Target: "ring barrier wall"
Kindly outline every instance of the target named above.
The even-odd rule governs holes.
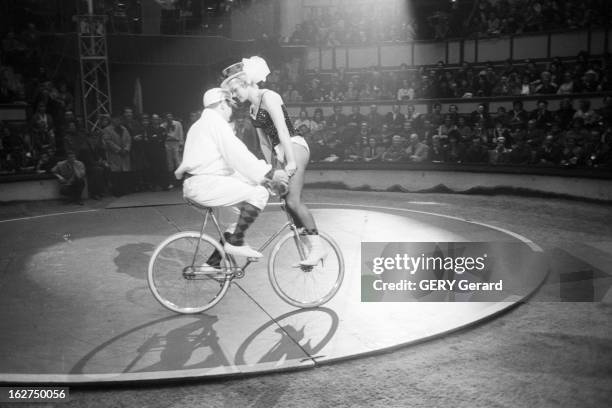
[[[597,201],[612,201],[612,172],[603,170],[595,171],[550,168],[473,165],[441,164],[400,164],[394,165],[386,163],[373,164],[339,163],[318,163],[309,165],[306,177],[306,186],[313,188],[320,187],[359,190],[417,192],[424,193],[429,192],[479,194],[503,194],[558,197]]]
[[[515,166],[500,166],[468,164],[423,163],[419,164],[404,163],[311,163],[308,168],[306,178],[308,188],[331,188],[384,191],[429,192],[495,194],[496,193],[524,195],[547,195],[599,201],[612,201],[612,172],[608,170],[569,169]],[[0,176],[0,202],[48,200],[61,198],[56,178],[46,175]],[[87,197],[87,188],[82,194]]]

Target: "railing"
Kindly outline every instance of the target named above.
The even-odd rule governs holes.
[[[508,110],[512,109],[512,103],[516,100],[522,101],[525,109],[529,111],[536,109],[537,101],[543,99],[548,101],[550,110],[558,109],[560,100],[568,97],[573,100],[585,99],[591,101],[591,107],[596,109],[601,107],[604,93],[585,93],[581,94],[564,95],[548,94],[524,96],[485,97],[473,98],[443,99],[417,99],[409,101],[386,100],[376,101],[372,100],[364,101],[322,102],[312,102],[290,103],[286,105],[290,116],[298,117],[300,109],[305,108],[311,116],[315,108],[321,108],[326,116],[332,114],[334,105],[344,106],[344,113],[348,113],[351,106],[358,106],[365,107],[361,113],[365,113],[367,108],[372,105],[377,105],[379,113],[383,114],[391,111],[393,105],[401,105],[404,113],[404,105],[414,105],[416,113],[429,113],[433,104],[439,102],[442,107],[442,112],[448,112],[449,105],[457,105],[460,114],[468,114],[472,112],[482,103],[487,104],[489,112],[496,112],[498,107],[504,107]]]
[[[451,39],[444,41],[416,41],[408,43],[386,43],[366,46],[308,47],[306,53],[306,69],[334,70],[342,66],[350,70],[374,66],[383,67],[398,67],[404,63],[409,66],[434,65],[441,61],[447,64],[459,64],[465,61],[470,63],[492,61],[535,59],[576,56],[580,51],[587,51],[592,54],[603,54],[608,52],[612,34],[608,28],[527,34],[518,36],[506,36],[491,38],[465,39]]]
[[[5,104],[0,104],[0,120],[10,122],[23,122],[27,120],[27,113],[28,105],[24,102],[19,102],[15,103]]]

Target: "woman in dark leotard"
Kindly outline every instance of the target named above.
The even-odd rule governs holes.
[[[303,265],[315,265],[328,254],[323,246],[312,214],[303,202],[301,197],[306,167],[309,161],[310,153],[308,145],[302,136],[297,135],[282,99],[278,93],[265,89],[260,89],[257,83],[263,81],[270,72],[265,61],[258,57],[252,57],[226,68],[223,72],[226,77],[221,86],[229,90],[234,98],[242,102],[249,101],[251,105],[250,113],[252,121],[257,131],[262,149],[269,162],[274,154],[283,165],[290,178],[289,191],[285,199],[288,207],[298,227],[302,227],[307,236],[311,249],[306,259],[299,263]]]

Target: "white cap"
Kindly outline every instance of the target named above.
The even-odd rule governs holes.
[[[227,91],[221,88],[212,88],[205,92],[203,97],[203,101],[204,109],[220,101],[227,100],[231,100],[231,94]]]

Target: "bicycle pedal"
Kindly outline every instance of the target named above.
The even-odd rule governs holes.
[[[261,258],[252,257],[248,257],[246,258],[248,262],[258,262]]]

